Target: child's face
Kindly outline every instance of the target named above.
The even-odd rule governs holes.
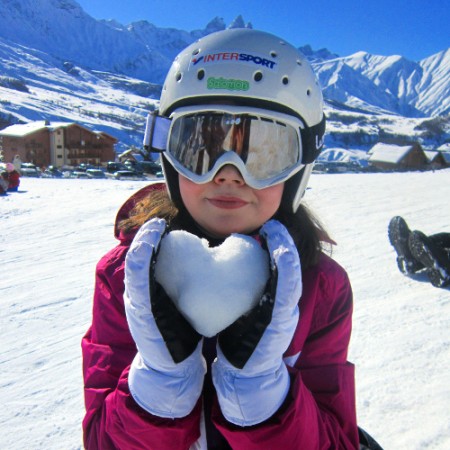
[[[258,228],[273,216],[279,207],[283,193],[284,183],[259,190],[253,189],[246,184],[237,168],[232,165],[226,165],[217,173],[212,181],[202,184],[196,184],[179,174],[179,181],[180,191],[183,202],[188,211],[199,226],[214,237],[225,237],[234,232],[243,234],[248,233]]]

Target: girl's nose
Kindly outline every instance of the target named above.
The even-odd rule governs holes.
[[[227,164],[220,169],[216,174],[214,178],[214,181],[219,184],[229,183],[239,185],[244,185],[245,182],[239,170],[233,165]]]

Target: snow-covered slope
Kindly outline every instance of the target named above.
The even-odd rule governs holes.
[[[118,138],[121,142],[118,147],[119,150],[131,145],[141,146],[144,123],[144,119],[148,111],[154,108],[160,93],[160,87],[143,81],[123,75],[87,70],[67,62],[62,63],[37,50],[8,43],[0,38],[0,58],[3,63],[3,73],[0,77],[0,115],[6,123],[25,122],[44,119],[51,120],[76,121],[94,129],[105,131]]]
[[[431,114],[449,114],[450,110],[450,85],[449,81],[450,73],[450,48],[421,61],[420,64],[424,72],[418,91],[418,95],[416,103],[416,107],[425,112]]]
[[[399,111],[399,103],[397,97],[385,89],[380,89],[375,82],[360,71],[347,64],[344,58],[337,58],[315,65],[315,68],[320,80],[325,98],[337,101],[341,103],[370,111],[376,112]],[[420,111],[413,111],[413,108],[408,108],[409,115],[417,116],[420,115]]]
[[[395,55],[386,57],[363,52],[359,52],[352,55],[323,63],[317,64],[320,74],[322,65],[333,62],[343,64],[351,68],[360,75],[374,84],[371,94],[375,97],[380,96],[379,100],[384,109],[411,117],[423,115],[449,114],[450,110],[449,100],[450,96],[450,48],[443,51],[417,62],[410,61],[401,56]],[[345,80],[345,88],[352,92],[361,86],[350,78]],[[328,84],[321,77],[321,81],[326,88]],[[363,94],[368,95],[367,89],[362,88]],[[372,104],[373,100],[369,99],[368,103]]]
[[[225,28],[223,21],[215,19],[205,29],[191,32],[173,29],[160,29],[144,20],[127,26],[96,20],[83,11],[79,4],[73,0],[0,0],[0,36],[12,42],[42,51],[62,61],[68,61],[89,69],[116,72],[148,81],[161,83],[174,56],[181,49],[202,35]]]
[[[323,221],[331,235],[338,243],[333,255],[348,271],[353,286],[355,307],[349,358],[356,366],[357,407],[359,424],[373,435],[386,449],[443,450],[450,448],[450,431],[448,417],[450,358],[450,290],[433,288],[423,274],[409,278],[401,275],[396,266],[395,253],[387,240],[387,225],[392,215],[404,215],[411,227],[430,233],[450,230],[448,207],[450,169],[432,173],[312,175],[306,198],[309,205]],[[0,252],[3,272],[0,278],[0,387],[2,402],[0,413],[0,448],[11,450],[27,449],[66,450],[81,449],[81,422],[84,412],[82,385],[80,340],[90,324],[95,264],[99,258],[114,245],[113,222],[118,208],[131,194],[146,183],[108,180],[84,180],[24,179],[19,192],[0,199]]]

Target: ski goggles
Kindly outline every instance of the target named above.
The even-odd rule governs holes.
[[[177,172],[194,182],[200,184],[212,181],[219,170],[225,165],[232,164],[239,170],[246,184],[256,189],[262,189],[285,181],[302,168],[302,149],[301,130],[304,126],[301,120],[293,116],[273,111],[252,108],[222,105],[204,105],[178,108],[170,117],[170,123],[159,115],[150,126],[156,127],[152,134],[152,141],[154,145],[156,135],[160,149]],[[168,136],[164,145],[164,136]]]

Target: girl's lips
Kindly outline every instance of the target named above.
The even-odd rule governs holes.
[[[217,197],[209,198],[208,200],[213,206],[224,209],[235,209],[243,207],[247,205],[249,203],[246,201],[236,197],[232,197],[220,196],[221,197]]]

